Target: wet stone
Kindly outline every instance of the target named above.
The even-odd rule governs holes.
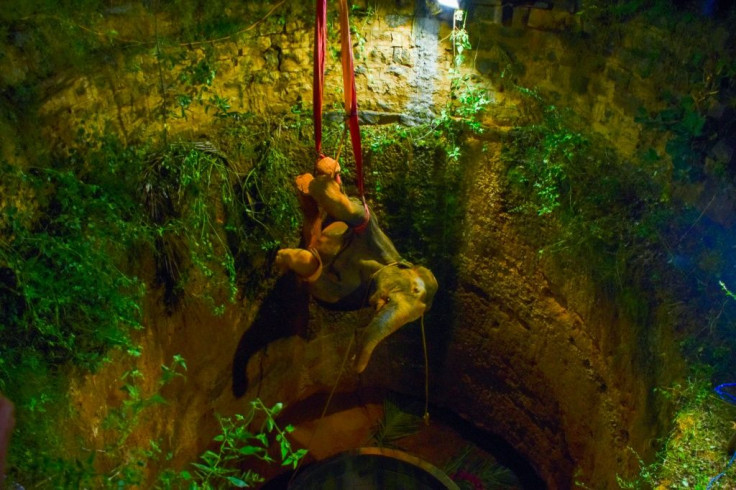
[[[393,49],[393,54],[392,58],[394,63],[398,63],[402,65],[410,67],[414,65],[410,50],[400,47],[395,46]]]
[[[398,15],[390,14],[385,17],[385,19],[390,28],[395,28],[401,26],[408,25],[411,21],[411,17],[406,15]]]

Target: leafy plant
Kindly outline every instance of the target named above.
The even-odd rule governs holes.
[[[147,464],[159,458],[160,448],[158,442],[152,440],[147,447],[139,447],[130,441],[131,434],[140,427],[143,416],[155,405],[165,403],[160,390],[174,378],[182,376],[181,371],[186,369],[186,364],[182,356],[174,355],[170,365],[161,365],[161,375],[148,393],[142,386],[142,373],[136,369],[128,370],[123,377],[125,382],[121,389],[126,395],[119,406],[111,407],[101,427],[101,440],[109,441],[99,450],[84,449],[85,444],[78,442],[70,447],[65,428],[69,421],[77,422],[77,414],[67,408],[69,403],[64,385],[59,378],[43,372],[40,379],[56,384],[45,387],[46,391],[37,402],[32,399],[29,404],[17,407],[26,420],[22,421],[13,440],[11,456],[21,458],[19,462],[11,458],[10,481],[27,486],[33,484],[38,487],[67,488],[125,488],[143,483]],[[59,419],[67,423],[63,426],[59,426]],[[32,374],[28,379],[35,380]]]
[[[275,434],[274,439],[278,447],[278,458],[281,465],[295,469],[301,460],[308,452],[304,449],[293,450],[287,436],[295,429],[290,424],[281,429],[274,419],[284,407],[280,402],[269,408],[259,398],[250,402],[250,412],[246,415],[237,414],[233,417],[219,417],[220,433],[214,437],[213,442],[217,443],[217,449],[204,451],[197,463],[192,464],[195,469],[191,471],[185,470],[178,473],[169,471],[162,475],[160,482],[163,488],[176,488],[175,484],[184,483],[191,489],[244,488],[263,481],[262,477],[252,470],[243,470],[239,465],[248,458],[255,458],[270,463],[278,461],[270,454],[269,434]],[[261,417],[265,418],[256,432],[252,432],[251,426]]]
[[[728,297],[734,300],[736,300],[736,294],[731,291],[725,284],[723,281],[719,281],[719,283],[722,289]]]
[[[459,455],[448,462],[444,467],[444,472],[450,476],[459,488],[471,490],[478,488],[493,489],[515,488],[519,483],[511,470],[484,457],[480,457],[473,446],[465,446]]]
[[[227,160],[210,145],[176,145],[164,154],[154,156],[144,171],[141,185],[151,224],[155,227],[155,236],[158,282],[165,286],[167,306],[172,307],[178,302],[186,277],[187,269],[186,259],[192,262],[210,284],[203,298],[212,304],[216,312],[222,312],[223,306],[215,297],[215,291],[223,290],[228,301],[233,301],[237,291],[234,259],[227,245],[223,227],[226,209],[234,204],[235,192],[233,185],[237,178],[230,168]],[[222,274],[216,274],[215,268],[219,268]]]
[[[464,73],[462,66],[465,60],[465,52],[471,49],[471,46],[468,33],[465,28],[466,16],[463,10],[457,10],[453,19],[453,30],[450,37],[453,48],[453,66],[449,69],[450,79],[450,99],[441,110],[433,125],[438,135],[443,135],[447,141],[448,155],[452,161],[457,161],[459,156],[459,136],[465,129],[473,133],[483,133],[483,127],[479,117],[491,101],[488,91],[472,79],[471,75]],[[463,22],[459,27],[458,21]]]
[[[553,105],[544,105],[538,94],[522,89],[522,94],[539,107],[541,114],[540,121],[515,129],[512,135],[516,140],[513,146],[504,156],[507,161],[513,162],[508,174],[509,181],[516,192],[529,196],[528,202],[536,207],[536,213],[540,216],[552,213],[561,204],[560,199],[563,194],[575,191],[570,188],[571,183],[568,174],[572,172],[577,162],[589,146],[589,142],[581,133],[569,127],[564,112]]]
[[[154,386],[146,390],[141,384],[144,376],[136,367],[126,371],[122,376],[124,383],[121,389],[126,395],[120,405],[109,411],[102,425],[102,429],[113,432],[112,442],[104,450],[104,459],[115,463],[113,468],[101,475],[94,467],[90,477],[97,488],[124,488],[145,483],[145,469],[151,462],[159,460],[162,452],[159,441],[149,441],[148,447],[139,447],[129,441],[134,431],[140,428],[143,416],[150,413],[150,408],[167,402],[160,392],[175,378],[183,377],[187,367],[185,359],[179,354],[173,356],[169,365],[161,364],[161,372]]]
[[[30,348],[43,353],[46,360],[53,365],[69,361],[88,367],[95,367],[104,357],[104,352],[108,347],[128,345],[128,330],[140,327],[139,299],[143,291],[142,282],[122,267],[126,251],[145,242],[145,231],[136,213],[136,204],[124,190],[130,183],[119,179],[117,189],[110,186],[116,167],[129,159],[137,159],[135,151],[124,150],[110,140],[103,145],[111,145],[120,154],[105,168],[77,175],[72,169],[78,162],[78,157],[57,161],[55,166],[25,170],[3,163],[0,171],[9,197],[3,199],[0,217],[0,267],[3,279],[0,300],[6,307],[0,314],[0,356],[9,365],[18,364],[21,350]],[[9,373],[0,371],[0,379],[7,381]],[[25,195],[34,201],[20,201]]]
[[[409,412],[404,411],[394,402],[389,399],[385,399],[383,405],[383,414],[377,425],[374,429],[372,437],[372,442],[380,447],[395,447],[396,442],[402,439],[418,432],[421,422],[421,417]]]

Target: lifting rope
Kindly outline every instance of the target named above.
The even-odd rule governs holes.
[[[357,99],[357,93],[355,84],[354,61],[350,31],[347,0],[339,0],[340,14],[341,49],[344,101],[345,110],[347,115],[353,153],[356,165],[356,181],[359,195],[368,216],[369,213],[364,192],[364,178],[361,139],[358,120]],[[315,153],[317,162],[325,156],[322,152],[322,109],[324,94],[325,55],[327,42],[327,0],[316,0],[315,46],[314,52],[313,93],[313,111],[315,135]]]

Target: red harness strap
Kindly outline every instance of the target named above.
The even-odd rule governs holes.
[[[343,81],[345,104],[345,110],[348,116],[348,125],[351,137],[351,144],[356,165],[356,181],[359,195],[365,210],[364,222],[353,229],[358,233],[362,233],[367,227],[371,216],[365,197],[362,149],[358,118],[357,101],[357,93],[355,84],[354,63],[350,31],[347,0],[340,0],[341,45]],[[322,158],[322,109],[324,78],[324,70],[327,32],[326,27],[326,8],[327,0],[316,0],[315,48],[314,56],[313,95],[313,108],[315,127],[315,146],[317,161]]]
[[[353,152],[356,164],[357,182],[360,199],[365,203],[364,190],[364,182],[362,152],[361,140],[358,121],[357,100],[357,96],[354,71],[354,62],[348,14],[347,0],[340,0],[340,5],[341,43],[343,80],[345,104],[345,110],[348,115],[348,121]]]
[[[313,83],[313,111],[315,138],[316,162],[322,158],[321,145],[322,147],[322,107],[324,80],[324,71],[327,31],[326,0],[316,0],[316,9],[315,40],[314,54]]]

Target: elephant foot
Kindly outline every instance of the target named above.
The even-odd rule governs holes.
[[[313,175],[309,173],[298,175],[295,180],[296,186],[299,192],[303,195],[309,195],[309,185],[314,179]]]
[[[286,248],[278,251],[274,263],[277,270],[282,274],[290,270],[294,271],[300,278],[308,282],[312,282],[316,280],[321,273],[322,267],[321,261],[316,250],[310,250]]]

